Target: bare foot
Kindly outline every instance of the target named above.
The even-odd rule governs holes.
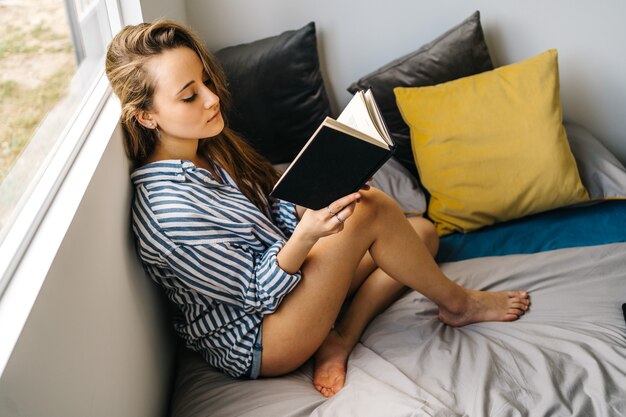
[[[336,394],[345,384],[347,360],[353,347],[336,331],[332,330],[315,354],[315,366],[313,378],[313,383],[316,389],[326,397],[330,397]]]
[[[530,303],[528,293],[523,291],[489,292],[483,291],[468,290],[468,299],[466,307],[460,311],[451,311],[441,307],[439,309],[439,317],[441,321],[451,326],[458,327],[477,322],[492,321],[512,321],[516,320],[528,310]]]

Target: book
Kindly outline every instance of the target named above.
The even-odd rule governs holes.
[[[270,196],[288,201],[307,208],[317,210],[326,206],[344,196],[359,190],[393,154],[396,146],[388,131],[371,90],[357,92],[336,120],[330,117],[326,117],[276,183]]]

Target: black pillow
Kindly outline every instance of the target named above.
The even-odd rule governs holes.
[[[232,96],[233,108],[228,117],[230,127],[244,136],[255,149],[274,164],[291,161],[323,120],[330,114],[330,107],[319,65],[316,37],[315,24],[311,22],[299,30],[288,31],[276,36],[219,50],[215,54],[224,69]]]
[[[411,147],[409,128],[404,122],[398,109],[393,91],[394,87],[412,87],[434,85],[493,69],[493,65],[484,37],[480,21],[480,14],[478,10],[469,17],[434,40],[411,53],[393,61],[353,83],[347,88],[353,95],[356,91],[371,88],[382,113],[388,128],[397,145],[394,157],[399,161],[417,177],[417,172]]]

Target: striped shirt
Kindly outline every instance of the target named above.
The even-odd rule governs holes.
[[[279,267],[276,257],[297,224],[295,205],[279,200],[272,200],[266,215],[243,195],[225,169],[217,168],[221,180],[189,161],[169,160],[151,163],[134,171],[131,176],[136,191],[132,209],[132,221],[139,255],[149,276],[165,288],[168,298],[180,308],[173,323],[177,334],[184,339],[188,347],[201,353],[210,364],[235,377],[245,374],[251,364],[253,348],[264,315],[274,312],[282,300],[301,280],[300,273],[288,274]]]

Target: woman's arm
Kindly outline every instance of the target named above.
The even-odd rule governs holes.
[[[228,242],[218,242],[195,245],[178,245],[164,258],[178,280],[186,286],[217,301],[238,306],[251,313],[269,314],[275,311],[284,297],[297,285],[301,278],[299,270],[312,247],[320,238],[343,231],[343,222],[351,216],[360,194],[354,193],[336,201],[327,208],[319,210],[305,210],[290,239],[277,241],[260,256],[248,247]]]
[[[298,226],[277,256],[277,262],[281,269],[287,273],[293,273],[298,272],[306,257],[314,245],[318,240],[314,238],[305,236],[298,232]]]
[[[185,286],[218,302],[236,306],[249,313],[269,314],[277,309],[281,301],[297,284],[301,278],[300,272],[290,273],[283,270],[277,262],[277,255],[285,245],[285,241],[279,239],[260,256],[248,247],[226,242],[197,245],[180,245],[167,256],[166,260],[178,281]]]
[[[308,209],[304,207],[296,205],[295,207],[298,219],[302,219],[302,218],[304,214]]]
[[[357,202],[360,197],[360,193],[353,193],[338,200],[332,203],[327,207],[317,210],[310,210],[296,205],[296,210],[301,220],[296,227],[291,237],[277,255],[277,261],[281,269],[288,273],[295,273],[299,270],[311,249],[320,238],[340,232],[343,228],[343,224],[353,213]]]

